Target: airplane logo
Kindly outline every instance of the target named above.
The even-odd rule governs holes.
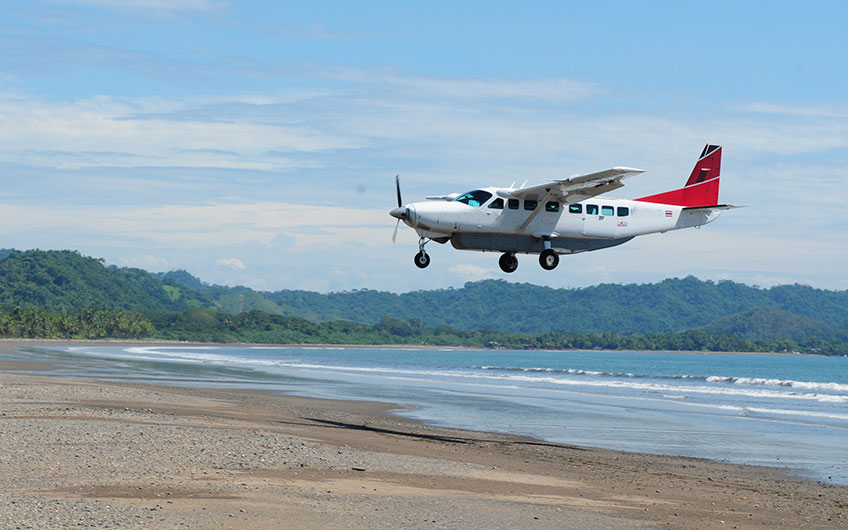
[[[427,197],[427,202],[402,204],[399,177],[395,177],[398,207],[389,212],[397,221],[393,242],[401,220],[419,234],[419,251],[414,258],[415,265],[423,269],[431,263],[425,244],[432,241],[443,244],[449,241],[455,249],[500,252],[499,266],[504,272],[513,273],[518,267],[517,254],[538,254],[541,267],[550,271],[557,267],[560,255],[571,254],[608,248],[622,244],[637,236],[705,225],[714,221],[723,210],[739,207],[718,203],[722,146],[706,144],[683,188],[632,200],[608,198],[601,195],[625,186],[621,180],[645,172],[636,168],[618,167],[529,187],[491,187],[476,189],[466,193]]]

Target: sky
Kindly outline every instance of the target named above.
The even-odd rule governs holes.
[[[112,264],[162,272],[184,268],[205,282],[266,290],[303,289],[323,292],[374,289],[398,292],[461,287],[465,282],[493,278],[558,287],[581,287],[603,283],[649,283],[687,275],[763,286],[797,283],[838,290],[848,289],[848,163],[848,47],[843,34],[848,2],[497,2],[296,2],[216,0],[35,0],[0,3],[0,248],[74,249]],[[431,267],[421,271],[413,265],[418,235],[403,224],[393,245],[394,176],[399,173],[404,202],[488,186],[531,185],[621,165],[645,169],[610,196],[633,199],[681,187],[706,142],[723,145],[720,201],[744,206],[701,228],[639,237],[621,247],[564,257],[555,271],[542,271],[534,256],[519,256],[519,269],[508,276],[497,267],[498,254],[462,251],[430,242]]]

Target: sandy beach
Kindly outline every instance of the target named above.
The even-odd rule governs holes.
[[[848,528],[848,488],[790,477],[782,471],[686,458],[625,453],[562,445],[525,437],[441,428],[390,415],[391,405],[310,399],[241,390],[205,390],[78,380],[52,376],[49,366],[3,359],[20,343],[5,340],[0,348],[0,528],[400,528]],[[37,375],[16,374],[18,369],[41,370]]]

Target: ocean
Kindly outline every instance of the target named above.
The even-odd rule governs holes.
[[[585,351],[536,351],[321,347],[168,346],[60,345],[21,348],[18,359],[50,361],[62,375],[121,381],[214,387],[239,387],[263,389],[311,397],[389,402],[411,406],[396,413],[443,426],[528,435],[555,442],[635,452],[689,456],[725,462],[783,467],[795,473],[824,482],[848,485],[848,357]]]

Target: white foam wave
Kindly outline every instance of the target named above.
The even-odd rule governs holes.
[[[729,383],[739,385],[782,387],[795,388],[805,390],[811,390],[841,392],[848,392],[848,384],[844,384],[832,382],[815,382],[775,379],[776,378],[731,377],[719,376],[708,376],[705,381],[712,383]]]
[[[618,380],[578,380],[566,378],[546,377],[532,377],[515,375],[504,377],[518,381],[541,382],[559,385],[600,387],[640,390],[665,393],[682,392],[688,394],[703,394],[783,399],[812,400],[823,402],[848,403],[848,395],[840,395],[813,393],[783,392],[775,390],[761,389],[732,388],[715,386],[697,385],[682,387],[663,383],[626,381]]]
[[[481,366],[480,369],[487,371],[497,371],[535,373],[558,373],[574,375],[634,378],[670,379],[683,380],[701,380],[709,383],[793,388],[803,390],[834,392],[848,392],[848,384],[832,382],[798,381],[769,378],[718,376],[682,375],[655,375],[637,374],[629,372],[619,372],[597,371],[577,369],[561,369],[530,367]]]
[[[578,387],[585,387],[636,390],[664,394],[687,394],[718,395],[789,400],[806,400],[835,403],[848,403],[848,395],[842,394],[819,393],[823,391],[835,392],[848,391],[848,385],[833,383],[819,383],[750,378],[683,376],[670,376],[665,379],[700,379],[712,385],[682,385],[652,381],[641,381],[637,379],[649,377],[588,370],[535,368],[512,369],[504,373],[501,367],[479,367],[484,371],[432,369],[324,364],[290,360],[268,359],[254,359],[208,352],[220,348],[199,346],[183,347],[126,347],[125,352],[148,359],[176,359],[189,362],[222,363],[235,364],[245,367],[274,367],[342,373],[354,373],[380,375],[384,377],[394,375],[418,377],[440,377],[456,381],[480,380]],[[766,388],[749,388],[756,386],[810,390],[814,392],[790,392]],[[722,386],[728,382],[734,386]],[[619,377],[596,377],[614,375]]]
[[[842,414],[826,412],[809,411],[801,410],[775,409],[754,407],[749,407],[745,409],[757,413],[775,415],[783,415],[828,419],[834,419],[848,421],[848,414]]]

